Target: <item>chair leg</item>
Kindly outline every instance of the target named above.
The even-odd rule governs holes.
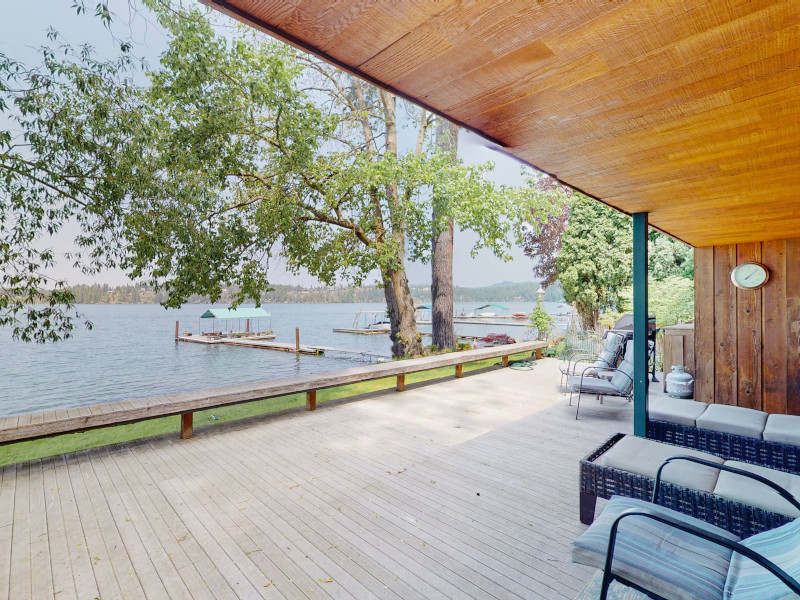
[[[574,389],[570,386],[570,393],[569,406],[573,405],[572,404],[572,401]]]
[[[586,492],[580,492],[579,497],[579,512],[580,522],[587,525],[591,525],[593,522],[596,508],[597,496]]]
[[[578,416],[579,412],[580,402],[582,391],[579,390],[579,393],[577,401],[576,416],[576,420],[578,420]]]

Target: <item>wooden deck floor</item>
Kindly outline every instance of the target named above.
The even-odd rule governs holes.
[[[0,599],[230,598],[343,599],[575,598],[592,572],[568,562],[568,545],[584,528],[578,521],[577,485],[578,459],[615,431],[630,431],[631,405],[611,398],[602,407],[588,398],[580,422],[559,392],[556,361],[543,359],[532,371],[498,370],[331,407],[320,406],[318,411],[198,431],[192,440],[180,441],[171,436],[2,468],[0,495]]]

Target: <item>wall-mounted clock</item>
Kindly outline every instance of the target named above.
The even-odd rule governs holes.
[[[745,262],[734,267],[731,273],[731,281],[737,288],[748,290],[755,290],[765,285],[769,279],[769,272],[767,268],[760,263],[754,262]]]

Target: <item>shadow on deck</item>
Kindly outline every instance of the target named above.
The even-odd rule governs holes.
[[[381,393],[357,402],[322,407],[315,412],[198,431],[194,439],[155,438],[2,468],[0,495],[0,598],[103,598],[417,598],[575,598],[591,575],[591,569],[569,563],[568,544],[586,528],[578,522],[578,460],[614,432],[631,430],[631,404],[611,397],[601,407],[592,396],[583,400],[579,422],[558,389],[557,361],[545,358],[531,370],[503,369],[406,391]]]

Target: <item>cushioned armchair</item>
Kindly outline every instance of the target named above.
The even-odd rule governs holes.
[[[582,372],[588,377],[596,377],[600,371],[616,367],[623,347],[624,337],[614,332],[607,332],[603,347],[599,354],[592,353],[581,349],[567,350],[559,366],[561,374],[561,384],[563,384],[565,376],[575,375]]]
[[[800,551],[800,519],[742,540],[730,533],[705,522],[648,502],[615,496],[609,502],[599,519],[572,545],[572,561],[604,569],[600,599],[605,600],[611,580],[615,580],[659,598],[689,600],[780,600],[800,597]]]
[[[603,377],[591,376],[590,367],[586,367],[578,374],[567,377],[567,384],[570,389],[570,397],[569,404],[572,405],[573,396],[577,392],[576,420],[578,418],[581,396],[586,393],[597,395],[598,397],[609,396],[626,397],[630,402],[632,398],[633,382],[633,340],[626,342],[625,354],[623,360],[618,367],[608,367],[600,371],[595,370],[596,374],[606,374],[611,376],[607,379]]]

